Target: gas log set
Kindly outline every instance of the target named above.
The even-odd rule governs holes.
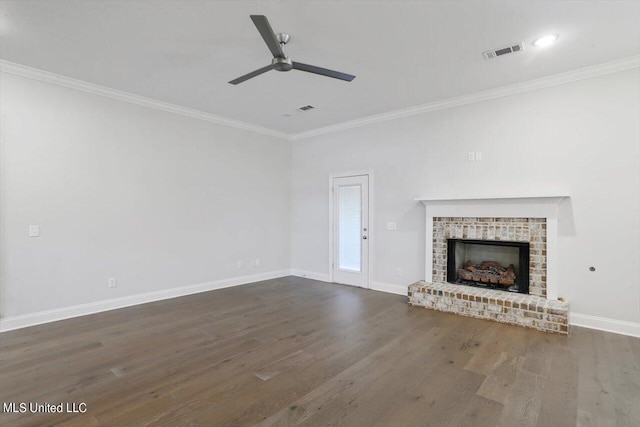
[[[512,263],[507,268],[494,261],[483,261],[482,263],[474,265],[471,260],[467,260],[463,268],[458,269],[458,279],[464,283],[478,286],[491,287],[514,287],[513,291],[517,291],[515,267]]]

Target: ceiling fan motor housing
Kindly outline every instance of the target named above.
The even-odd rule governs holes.
[[[272,61],[273,68],[278,71],[290,71],[293,67],[292,61],[290,58],[286,57],[284,58],[273,58]]]

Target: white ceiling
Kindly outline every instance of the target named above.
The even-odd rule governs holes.
[[[640,54],[640,1],[516,1],[173,1],[163,0],[133,1],[1,0],[0,5],[0,55],[2,59],[127,92],[291,134],[534,79]],[[265,14],[276,32],[289,32],[293,38],[285,50],[295,60],[357,75],[352,83],[295,71],[284,73],[272,71],[234,87],[227,81],[268,64],[272,57],[248,15]],[[522,41],[525,46],[524,52],[485,61],[481,52]],[[561,35],[555,46],[544,49],[532,47],[533,40],[550,32]],[[305,113],[295,113],[296,108],[309,104],[317,108]]]

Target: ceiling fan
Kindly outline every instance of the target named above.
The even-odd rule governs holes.
[[[293,61],[284,53],[284,47],[291,39],[290,35],[286,33],[274,33],[266,17],[262,15],[249,15],[267,45],[273,56],[271,64],[230,81],[229,83],[236,85],[271,70],[284,71],[289,71],[293,69],[312,73],[351,82],[356,76],[324,68]]]

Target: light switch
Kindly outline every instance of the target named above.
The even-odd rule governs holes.
[[[478,151],[476,152],[475,153],[475,160],[478,161],[482,160],[482,152]]]
[[[388,222],[387,225],[387,229],[390,230],[397,230],[397,223],[393,222]]]
[[[29,227],[29,237],[39,237],[40,233],[40,227],[37,225],[32,225],[30,226]]]

